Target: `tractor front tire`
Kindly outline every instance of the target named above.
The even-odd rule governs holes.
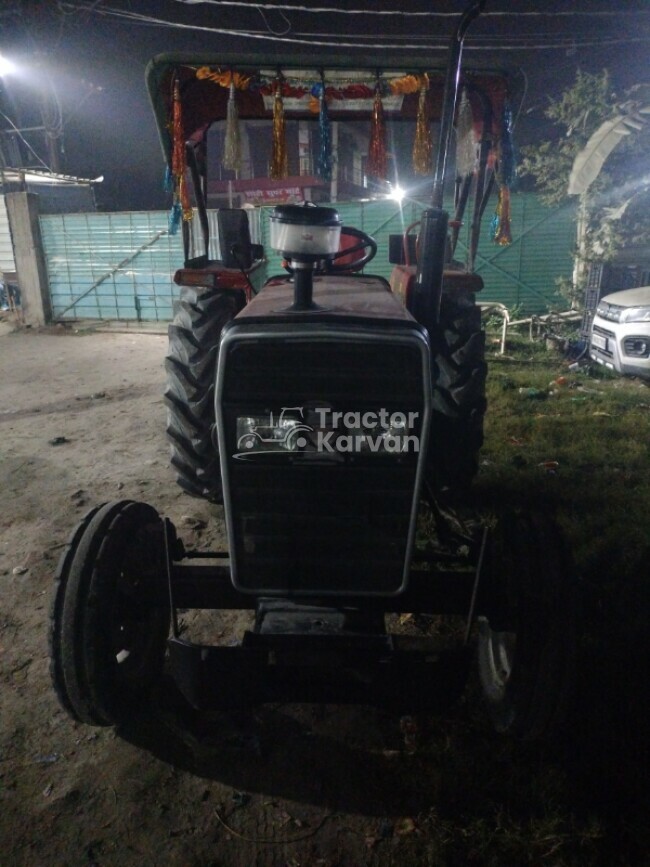
[[[486,407],[486,390],[485,335],[481,325],[481,312],[472,294],[464,294],[453,297],[444,293],[442,297],[439,325],[431,333],[433,361],[432,368],[432,413],[428,468],[429,482],[436,495],[455,499],[462,498],[467,492],[478,470],[478,455],[483,442],[483,424]]]
[[[169,328],[169,348],[165,363],[167,385],[164,397],[168,408],[167,434],[171,451],[171,463],[177,475],[177,483],[186,493],[217,503],[222,502],[222,490],[218,449],[215,432],[214,389],[221,331],[237,312],[237,303],[233,295],[215,290],[198,294],[195,290],[183,288],[175,317]]]
[[[50,669],[54,689],[63,707],[73,719],[86,724],[103,726],[124,723],[148,694],[162,673],[170,620],[170,612],[165,583],[165,550],[163,522],[154,508],[144,503],[125,500],[105,504],[91,511],[74,531],[57,568],[49,631]]]
[[[489,607],[487,616],[479,618],[478,653],[478,669],[480,682],[489,714],[496,730],[522,740],[546,739],[559,734],[567,715],[574,680],[577,649],[577,587],[574,567],[565,542],[556,523],[546,514],[510,511],[501,515],[491,532],[487,556]]]

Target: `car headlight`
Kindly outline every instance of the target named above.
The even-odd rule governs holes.
[[[610,304],[606,302],[600,302],[597,308],[597,314],[603,319],[614,322],[620,322],[622,313],[626,310],[624,307],[617,305]]]
[[[624,309],[621,314],[619,322],[650,322],[650,306],[643,306],[641,307],[633,307]]]

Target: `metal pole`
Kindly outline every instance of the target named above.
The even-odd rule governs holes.
[[[460,79],[463,41],[467,30],[472,22],[483,12],[487,0],[474,0],[462,15],[452,39],[445,82],[438,148],[433,186],[432,203],[433,208],[442,208],[443,200],[445,171],[452,131]]]

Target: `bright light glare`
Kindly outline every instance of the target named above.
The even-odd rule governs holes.
[[[394,200],[400,205],[406,194],[406,191],[402,189],[399,185],[395,185],[392,189],[388,197],[392,200]]]
[[[0,54],[0,76],[8,75],[16,71],[16,65],[12,61]]]

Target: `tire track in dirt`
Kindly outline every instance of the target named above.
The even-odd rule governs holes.
[[[46,415],[56,413],[76,412],[82,409],[91,409],[99,406],[102,402],[123,401],[134,399],[145,395],[149,395],[156,389],[150,385],[131,385],[86,395],[82,395],[38,406],[15,410],[0,410],[0,423],[22,419],[34,415]],[[160,390],[162,402],[162,385]]]

